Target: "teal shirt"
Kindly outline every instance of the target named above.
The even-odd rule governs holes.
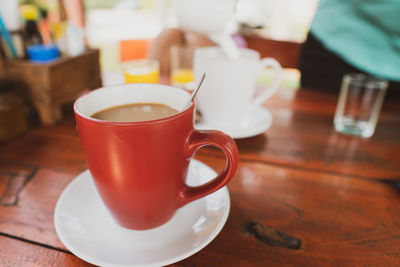
[[[320,0],[317,11],[311,26],[311,32],[324,46],[327,49],[340,57],[349,64],[369,74],[393,81],[400,81],[400,0]]]

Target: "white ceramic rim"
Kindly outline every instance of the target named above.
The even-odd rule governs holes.
[[[190,100],[190,94],[182,89],[170,86],[158,84],[137,83],[135,84],[123,84],[100,88],[89,92],[79,97],[74,104],[74,112],[87,120],[103,124],[127,126],[160,123],[166,122],[179,117],[192,106],[194,106],[194,101],[188,107],[187,104]],[[90,116],[99,111],[115,106],[127,104],[131,104],[132,103],[159,103],[167,105],[179,111],[178,113],[171,116],[159,119],[146,121],[134,122],[117,122],[100,120],[90,117]]]
[[[226,57],[221,47],[215,46],[206,46],[208,47],[204,47],[196,48],[194,52],[194,58],[199,57],[213,60],[224,61],[235,61],[239,63],[240,63],[241,60],[252,60],[259,61],[261,57],[260,53],[257,51],[252,49],[246,48],[237,48],[239,49],[239,53],[240,55],[238,59],[233,60]]]

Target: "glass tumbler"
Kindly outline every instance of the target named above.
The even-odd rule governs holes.
[[[125,83],[158,83],[160,74],[159,67],[159,62],[153,59],[138,59],[136,60],[131,60],[123,63],[123,67],[124,73]]]
[[[194,49],[190,47],[178,45],[175,45],[170,48],[171,64],[171,81],[173,86],[190,90],[190,84],[194,81],[194,77],[192,69],[193,65],[193,61]]]
[[[335,130],[341,133],[358,136],[366,138],[370,137],[374,134],[380,112],[384,99],[388,84],[387,81],[361,74],[346,74],[343,78],[341,90],[338,101],[334,118],[334,122]]]

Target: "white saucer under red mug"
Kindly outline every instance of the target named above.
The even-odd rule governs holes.
[[[173,218],[162,226],[149,230],[137,231],[124,228],[118,225],[111,216],[98,194],[89,171],[87,170],[78,176],[64,189],[57,202],[54,215],[55,229],[62,243],[75,255],[85,261],[100,266],[161,266],[171,264],[191,256],[203,248],[213,240],[222,229],[228,217],[230,208],[230,199],[228,189],[225,187],[205,197],[188,204],[177,210]],[[191,186],[199,185],[211,180],[217,175],[215,171],[199,161],[191,160],[187,182]]]

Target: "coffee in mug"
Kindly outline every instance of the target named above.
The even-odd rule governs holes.
[[[109,121],[120,122],[135,122],[153,120],[159,119],[171,116],[178,113],[178,111],[166,105],[157,103],[132,103],[128,104],[116,106],[99,111],[90,116],[96,119]]]

